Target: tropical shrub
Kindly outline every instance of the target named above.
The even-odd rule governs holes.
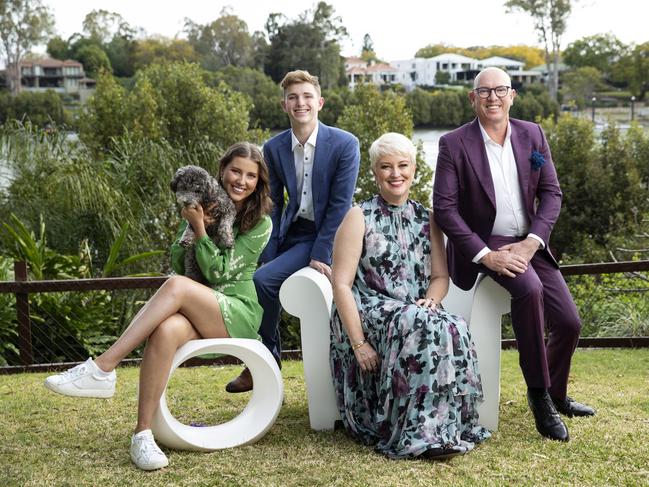
[[[102,290],[87,292],[36,293],[30,295],[30,320],[35,363],[48,363],[84,359],[88,356],[100,353],[117,338],[134,312],[137,298],[143,293],[132,293],[128,296]],[[27,262],[30,280],[57,279],[77,279],[94,277],[90,247],[85,242],[76,255],[59,254],[48,247],[44,223],[41,219],[37,235],[12,214],[10,223],[3,223],[2,228],[8,237],[9,244],[2,248],[6,256],[0,256],[0,273],[5,280],[13,280],[8,271],[11,262],[17,260]],[[0,315],[0,336],[4,339],[0,348],[0,363],[17,363],[17,321],[13,295],[0,295],[0,300],[7,302]],[[161,253],[159,250],[123,257],[122,246],[128,229],[124,228],[110,249],[109,257],[99,276],[109,276],[119,269],[128,270],[131,264]]]

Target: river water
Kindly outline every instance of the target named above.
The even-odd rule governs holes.
[[[415,129],[413,135],[413,142],[417,143],[420,139],[423,143],[423,148],[425,155],[425,160],[431,168],[435,169],[438,152],[438,143],[441,136],[449,132],[452,129]]]

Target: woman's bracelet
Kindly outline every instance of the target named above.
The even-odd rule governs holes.
[[[364,338],[362,340],[358,342],[351,345],[352,346],[352,350],[355,351],[358,349],[368,341]]]

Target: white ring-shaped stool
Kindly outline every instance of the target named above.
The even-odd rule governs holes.
[[[181,450],[210,451],[244,445],[260,439],[275,422],[283,401],[283,382],[279,368],[273,356],[261,342],[253,339],[209,339],[191,340],[178,349],[174,357],[165,389],[161,396],[159,406],[152,423],[152,431],[156,440],[170,448]],[[254,386],[251,399],[240,414],[228,422],[214,426],[198,427],[182,424],[170,414],[166,400],[166,388],[172,375],[179,365],[191,358],[208,353],[215,353],[234,356],[244,362],[251,372]]]

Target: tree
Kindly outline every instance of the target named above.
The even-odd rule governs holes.
[[[20,93],[21,83],[20,63],[24,56],[33,47],[45,41],[52,31],[54,22],[49,10],[40,0],[0,0],[0,51],[4,56],[7,81],[13,95]]]
[[[288,22],[282,14],[270,14],[266,24],[266,28],[270,43],[267,53],[264,71],[274,80],[278,83],[289,70],[304,69],[315,75],[319,76],[321,85],[326,89],[338,85],[341,79],[345,79],[339,41],[346,36],[347,32],[340,17],[334,15],[334,10],[332,6],[324,2],[319,2],[314,10],[307,10],[296,20]]]
[[[634,47],[629,54],[622,56],[618,63],[615,64],[613,71],[613,80],[627,83],[629,88],[634,95],[640,100],[644,99],[646,93],[649,89],[649,41]]]
[[[268,43],[265,36],[263,32],[259,31],[255,31],[252,36],[253,48],[253,55],[251,65],[250,67],[263,71],[266,60],[267,53],[268,49]]]
[[[151,65],[137,72],[133,90],[128,94],[107,71],[100,75],[95,93],[88,102],[80,117],[80,138],[97,152],[105,152],[113,149],[117,138],[130,133],[156,142],[167,141],[172,147],[186,149],[206,143],[211,144],[223,150],[234,142],[245,140],[257,141],[266,134],[248,131],[250,101],[242,94],[234,91],[222,83],[214,88],[207,87],[203,79],[204,73],[198,65],[187,63],[167,63]]]
[[[361,59],[369,63],[378,59],[374,50],[373,42],[369,33],[365,33],[363,40],[363,45],[361,49]]]
[[[414,126],[427,125],[431,123],[431,112],[432,94],[418,87],[417,87],[406,95],[406,105],[412,115],[413,122]]]
[[[337,126],[339,117],[341,116],[346,106],[353,103],[355,93],[346,86],[337,86],[337,87],[322,90],[322,95],[325,101],[325,108],[319,113],[319,120],[328,125],[333,126]]]
[[[282,92],[279,85],[262,72],[251,68],[240,68],[233,66],[228,66],[209,75],[207,83],[211,86],[218,86],[220,82],[224,82],[233,89],[247,95],[252,102],[250,113],[250,120],[251,126],[267,129],[286,128],[288,123],[287,118],[281,107],[280,101],[282,97]]]
[[[433,93],[430,102],[430,121],[433,126],[442,127],[456,127],[461,125],[464,121],[464,110],[462,98],[468,98],[465,92],[439,90]]]
[[[413,125],[412,118],[406,107],[405,98],[388,91],[381,93],[374,85],[365,84],[355,87],[353,102],[346,107],[338,120],[338,126],[353,133],[359,138],[361,157],[361,162],[355,197],[356,201],[368,198],[377,192],[369,160],[369,149],[373,141],[385,132],[397,132],[411,138],[413,133]],[[430,205],[431,199],[432,170],[424,160],[421,145],[418,149],[417,162],[417,172],[411,190],[411,198],[416,199],[426,205]]]
[[[115,35],[108,44],[104,45],[104,48],[112,66],[114,75],[120,77],[131,77],[135,74],[135,69],[133,56],[137,42],[132,37],[124,35]]]
[[[500,56],[518,60],[525,63],[525,67],[528,69],[540,65],[544,63],[544,54],[543,50],[535,46],[519,45],[513,45],[511,46],[492,46],[481,51],[478,57],[481,59],[493,56]]]
[[[199,59],[193,47],[187,40],[181,39],[170,39],[162,37],[156,37],[135,41],[132,52],[132,61],[135,71],[157,62],[195,62]]]
[[[4,93],[0,94],[0,125],[4,124],[13,120],[18,120],[22,122],[29,122],[34,125],[40,127],[46,127],[52,124],[60,126],[65,125],[68,120],[68,116],[65,111],[60,96],[52,90],[48,90],[44,92],[31,92],[25,91],[14,96],[8,93]]]
[[[79,118],[79,131],[81,140],[96,151],[100,151],[111,147],[113,137],[121,136],[125,133],[127,123],[126,96],[126,91],[115,79],[110,73],[104,71],[99,74],[94,94],[88,101]]]
[[[189,19],[185,19],[185,30],[189,41],[201,58],[201,65],[207,70],[216,70],[229,65],[240,67],[252,66],[255,61],[255,42],[249,32],[245,21],[232,13],[230,7],[226,7],[221,10],[219,18],[208,24],[203,25],[197,24]]]
[[[636,216],[646,214],[649,209],[649,201],[646,197],[646,188],[642,182],[642,166],[648,163],[647,159],[637,159],[638,131],[632,131],[630,135],[623,137],[618,129],[612,124],[602,132],[601,144],[596,142],[592,124],[589,120],[579,119],[566,114],[554,122],[548,119],[543,124],[556,168],[559,175],[563,194],[562,213],[553,231],[551,246],[560,258],[566,255],[579,256],[580,262],[592,262],[607,257],[607,248],[611,241],[630,234],[636,227]],[[639,144],[646,144],[646,139]]]
[[[529,85],[524,90],[519,92],[517,96],[510,112],[510,117],[531,121],[549,118],[555,121],[559,114],[560,108],[558,103],[550,98],[548,91],[542,85]]]
[[[521,11],[531,15],[538,37],[544,44],[546,64],[550,75],[549,82],[549,91],[552,98],[556,101],[558,93],[559,71],[559,59],[561,39],[566,29],[567,19],[571,11],[571,0],[508,0],[505,5],[509,12],[516,11]]]
[[[128,24],[120,14],[101,9],[99,10],[94,10],[87,14],[82,24],[84,32],[88,38],[101,45],[107,44],[114,36],[119,36],[132,38],[135,34],[135,30]]]
[[[446,71],[440,71],[442,70],[435,72],[435,84],[438,85],[445,85],[450,83],[451,81],[451,77],[450,72]]]
[[[612,65],[618,61],[625,52],[627,48],[616,36],[610,33],[600,34],[584,37],[569,44],[562,54],[562,57],[565,63],[574,68],[585,67],[592,67],[597,69],[602,73],[610,73]]]
[[[563,81],[564,92],[568,97],[573,99],[577,107],[583,109],[595,93],[597,91],[605,88],[605,84],[602,80],[602,74],[596,67],[584,66],[578,68],[571,72],[565,73]]]
[[[463,49],[454,46],[442,43],[432,44],[419,49],[415,54],[415,57],[428,58],[434,57],[441,54],[448,53],[457,53]]]
[[[479,59],[483,59],[494,56],[500,56],[525,62],[526,69],[537,66],[544,62],[544,53],[542,49],[536,47],[524,45],[502,46],[475,46],[467,48],[453,46],[446,44],[440,43],[438,44],[432,44],[420,49],[416,52],[415,57],[429,58],[446,53],[454,53]]]
[[[63,60],[68,59],[69,43],[65,40],[58,36],[54,36],[49,39],[47,45],[47,52],[49,56],[55,59]]]
[[[82,46],[76,53],[75,58],[76,59],[83,64],[86,74],[91,77],[95,77],[102,70],[106,70],[112,72],[112,68],[108,57],[104,50],[93,44]]]

